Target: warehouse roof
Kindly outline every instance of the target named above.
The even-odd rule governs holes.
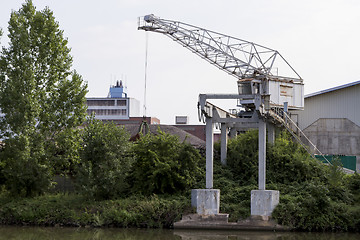
[[[197,137],[185,131],[174,126],[166,125],[149,125],[149,131],[153,134],[157,134],[159,129],[164,132],[170,134],[177,136],[182,143],[184,141],[194,146],[200,147],[201,146],[205,146],[205,141],[204,141]],[[127,124],[123,126],[125,127],[125,129],[129,132],[132,138],[136,136],[138,134],[139,130],[139,124]]]
[[[304,97],[307,98],[315,96],[326,93],[342,89],[356,85],[360,84],[360,81],[355,81],[357,82],[354,82],[346,84],[331,88],[320,91],[313,93],[305,95]]]

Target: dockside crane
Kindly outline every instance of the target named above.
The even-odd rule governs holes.
[[[288,115],[288,110],[302,110],[304,106],[304,87],[303,80],[300,76],[278,51],[255,43],[177,21],[162,19],[151,14],[138,18],[138,29],[164,34],[213,65],[237,79],[238,94],[200,94],[198,105],[201,117],[205,119],[206,125],[206,192],[194,192],[195,201],[199,201],[195,205],[199,214],[217,214],[219,210],[217,199],[220,193],[212,189],[213,185],[213,127],[215,123],[221,125],[221,162],[226,165],[227,129],[243,130],[250,128],[259,128],[259,176],[258,180],[259,190],[252,190],[251,207],[251,215],[269,215],[279,200],[279,191],[265,190],[266,148],[266,139],[267,125],[273,129],[267,132],[274,134],[274,129],[273,125],[282,124],[292,133],[294,137],[300,140],[296,132],[300,130]],[[238,106],[246,110],[232,114],[207,102],[208,99],[238,99]],[[203,203],[199,199],[208,194],[213,194],[212,205],[208,208],[203,209]],[[272,199],[270,203],[266,199]]]
[[[295,70],[288,62],[278,51],[252,42],[181,22],[177,21],[162,19],[151,14],[138,18],[138,29],[148,31],[164,34],[221,70],[236,78],[237,82],[239,95],[208,95],[200,94],[199,98],[200,120],[212,115],[211,111],[215,106],[211,106],[205,101],[210,98],[238,99],[238,106],[243,107],[246,111],[237,112],[235,117],[250,117],[256,112],[260,117],[277,124],[283,124],[293,134],[300,131],[288,116],[288,110],[294,110],[303,109],[304,105],[304,97],[303,80]]]

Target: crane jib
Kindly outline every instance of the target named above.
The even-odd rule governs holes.
[[[278,78],[283,79],[288,79],[292,82],[302,82],[302,78],[281,55],[278,51],[244,40],[181,22],[163,19],[150,14],[138,19],[138,29],[148,31],[158,32],[166,35],[214,65],[220,69],[237,78],[241,78],[262,77],[274,79]],[[280,77],[279,71],[284,72]]]

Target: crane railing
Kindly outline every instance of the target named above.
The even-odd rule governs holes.
[[[312,158],[316,159],[315,157],[315,153],[322,156],[322,157],[327,163],[331,165],[331,163],[319,149],[312,142],[304,133],[293,120],[289,115],[288,113],[283,110],[283,109],[278,107],[274,107],[269,111],[269,115],[284,126],[297,142],[312,156]],[[309,144],[314,150],[314,152],[312,152],[306,144],[301,140],[301,136],[306,139],[306,140]]]

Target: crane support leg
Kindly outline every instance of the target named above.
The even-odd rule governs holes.
[[[212,118],[206,118],[206,188],[209,189],[213,188],[213,125]]]
[[[258,184],[259,190],[265,190],[266,174],[266,123],[263,119],[259,119],[259,139],[258,143],[259,145],[259,149],[258,162],[259,160],[258,167],[258,175],[259,173],[258,180]]]
[[[227,149],[227,142],[228,138],[227,133],[227,127],[225,123],[222,123],[221,126],[221,161],[222,165],[226,165]]]
[[[268,218],[271,214],[273,210],[279,202],[279,191],[273,190],[265,190],[266,176],[266,123],[263,119],[259,119],[259,142],[258,140],[259,148],[259,164],[258,168],[259,174],[258,181],[259,187],[258,185],[258,190],[251,190],[251,216],[254,218],[261,217],[262,220],[268,220]]]
[[[237,136],[237,132],[236,128],[232,127],[231,129],[230,127],[230,138],[235,138]]]
[[[191,205],[196,208],[197,214],[202,215],[215,215],[219,214],[220,200],[220,189],[213,189],[213,123],[212,118],[208,117],[206,119],[206,189],[192,189],[191,194]]]
[[[275,140],[275,128],[274,124],[270,123],[267,124],[268,132],[268,142],[272,144],[274,144]]]

